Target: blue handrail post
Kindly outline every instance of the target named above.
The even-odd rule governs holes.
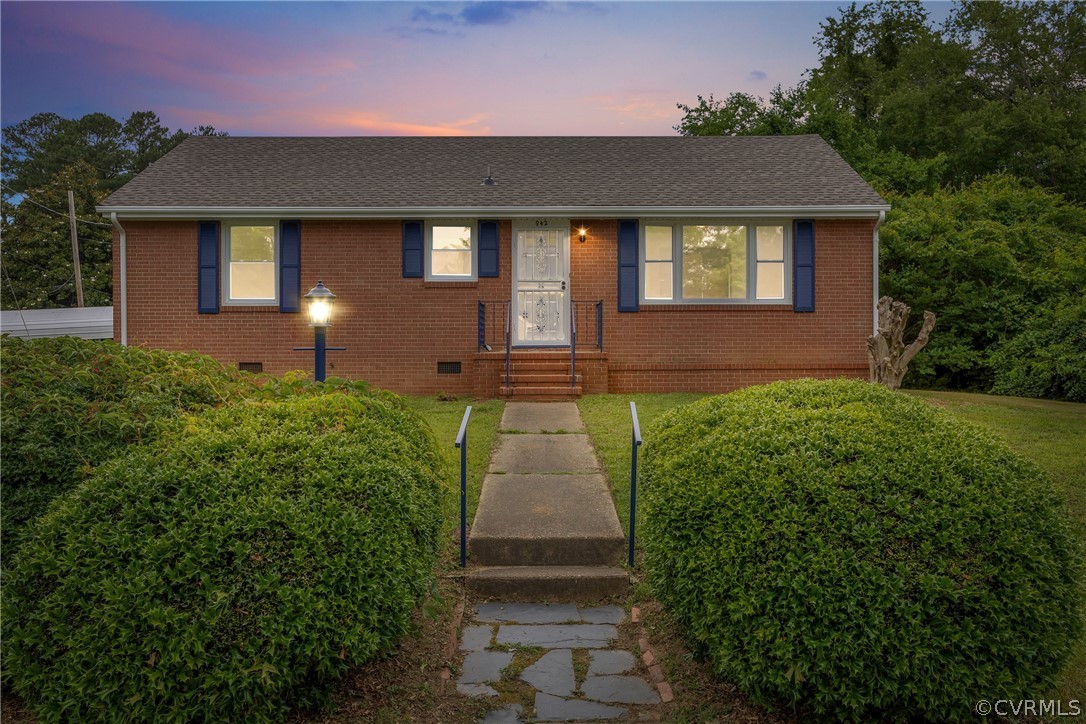
[[[575,303],[571,303],[570,307],[571,311],[571,379],[570,384],[571,388],[576,388],[576,351],[577,337],[576,314],[576,307]]]
[[[511,302],[507,301],[504,306],[504,313],[506,325],[506,339],[505,382],[506,387],[511,386],[510,368],[511,366],[511,328],[512,324],[511,319]]]
[[[473,407],[467,406],[454,446],[460,450],[460,567],[466,567],[466,514],[467,482],[467,427]]]
[[[603,353],[603,341],[604,337],[603,328],[603,302],[598,300],[596,304],[597,330],[597,346],[599,351]]]
[[[480,351],[487,348],[486,339],[486,304],[482,301],[477,301],[477,324],[478,350]]]
[[[634,562],[635,534],[636,522],[636,489],[638,448],[642,443],[638,417],[635,402],[631,401],[630,406],[632,422],[631,456],[630,491],[629,546],[628,551],[628,565],[633,568]]]

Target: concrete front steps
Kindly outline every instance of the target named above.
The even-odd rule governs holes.
[[[628,572],[620,566],[627,545],[607,485],[574,403],[510,403],[506,407],[499,444],[486,475],[468,546],[471,564],[466,580],[469,591],[478,596],[517,601],[593,601],[623,594],[629,583]]]
[[[507,567],[484,567],[470,571],[467,580],[468,588],[474,595],[505,600],[532,602],[537,601],[572,601],[585,602],[605,599],[624,594],[629,584],[629,577],[624,568],[601,566],[511,566]]]

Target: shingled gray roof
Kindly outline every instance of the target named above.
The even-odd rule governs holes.
[[[886,202],[825,142],[816,135],[756,137],[196,137],[188,139],[107,198],[99,208],[101,212],[252,210],[458,210],[496,211],[513,209],[564,211],[621,210],[834,209],[877,212]],[[497,186],[483,185],[489,167]]]

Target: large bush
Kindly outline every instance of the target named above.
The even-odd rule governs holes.
[[[905,394],[856,381],[807,381],[774,384],[707,399],[669,412],[648,432],[644,466],[645,556],[654,590],[711,661],[716,671],[764,702],[784,700],[815,716],[968,719],[978,698],[1022,699],[1043,694],[1077,638],[1081,548],[1070,531],[1066,513],[1041,472],[989,434]]]
[[[69,337],[28,340],[4,336],[0,344],[0,432],[2,436],[3,542],[6,557],[11,553],[25,524],[40,514],[54,497],[78,485],[98,465],[130,444],[152,440],[178,422],[180,413],[207,409],[233,397],[253,385],[246,376],[203,355],[149,350],[116,344],[111,341],[91,341]]]
[[[442,463],[429,427],[392,395],[355,393],[240,402],[186,419],[184,429],[164,436],[155,446],[131,446],[126,454],[100,466],[88,481],[58,501],[31,527],[13,568],[6,574],[2,606],[4,676],[44,720],[249,721],[279,718],[289,706],[313,704],[346,668],[389,648],[405,631],[416,599],[428,586],[438,545]]]
[[[995,176],[960,190],[939,190],[934,193],[890,197],[893,208],[880,232],[880,291],[908,303],[914,310],[930,309],[938,315],[938,325],[923,353],[913,361],[905,384],[920,387],[942,387],[1008,394],[1071,399],[1084,380],[1081,361],[1074,358],[1086,348],[1075,319],[1082,319],[1082,299],[1086,292],[1086,208],[1066,202],[1061,196],[1006,176]],[[920,327],[919,313],[912,326]]]

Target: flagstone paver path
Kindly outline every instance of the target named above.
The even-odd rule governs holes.
[[[656,689],[636,672],[637,659],[633,653],[614,647],[618,627],[626,618],[624,608],[614,605],[589,607],[565,604],[495,603],[477,603],[472,610],[475,623],[463,628],[460,645],[465,657],[457,688],[463,695],[497,697],[499,692],[490,685],[502,680],[502,670],[512,662],[517,646],[547,649],[545,653],[516,677],[535,690],[533,720],[538,721],[595,721],[626,718],[630,713],[630,705],[655,705],[661,701]],[[511,705],[488,713],[482,723],[521,722],[526,714],[521,705]],[[589,662],[586,676],[578,687],[574,661],[574,650],[587,651]]]

